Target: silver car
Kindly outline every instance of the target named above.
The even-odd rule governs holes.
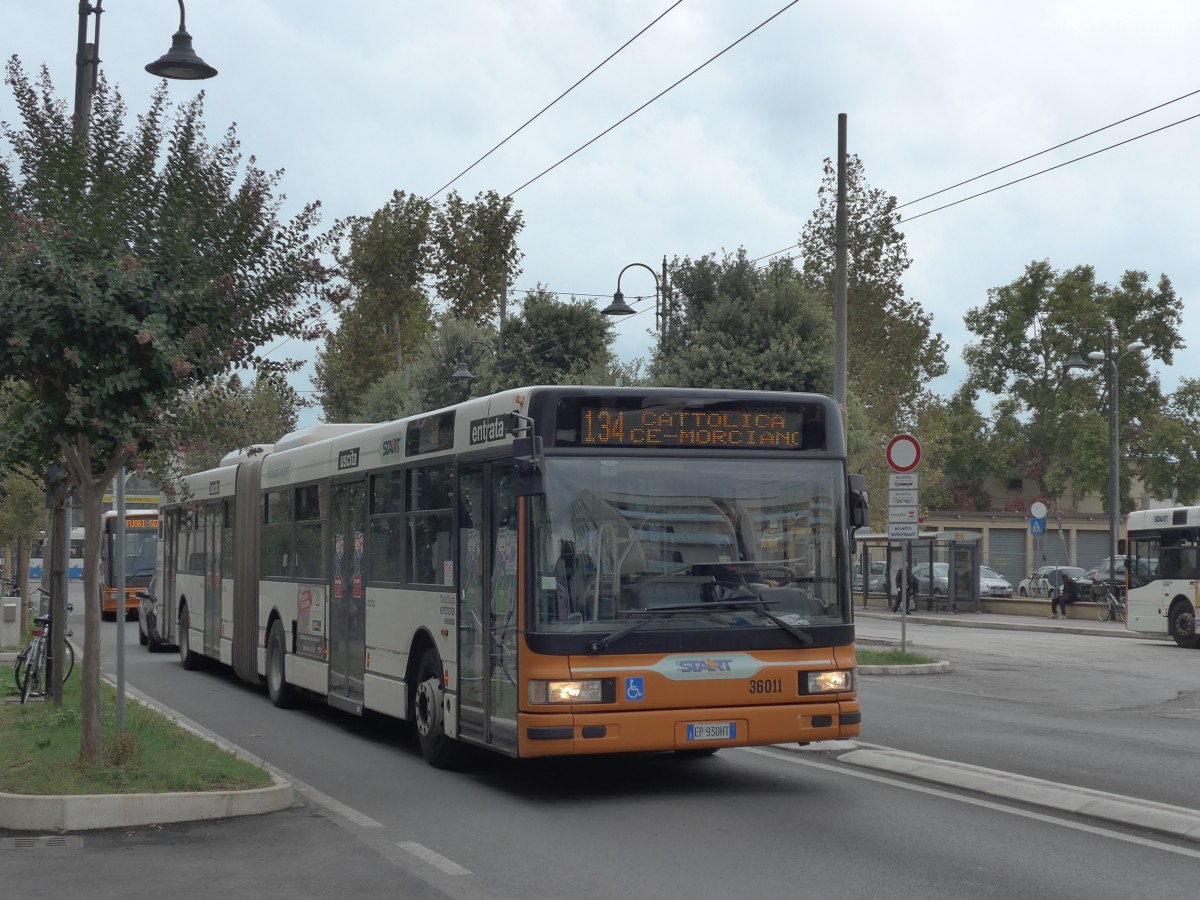
[[[981,596],[994,597],[1013,597],[1013,584],[993,569],[987,566],[980,566]]]

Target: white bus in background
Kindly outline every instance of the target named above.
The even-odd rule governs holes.
[[[1130,630],[1148,634],[1170,635],[1180,647],[1200,648],[1200,636],[1197,632],[1196,615],[1200,599],[1200,506],[1140,510],[1129,513],[1127,523],[1127,626]]]
[[[84,527],[73,527],[70,531],[70,547],[68,563],[69,581],[81,581],[83,576],[84,534]],[[47,542],[45,532],[40,532],[38,538],[31,544],[28,578],[31,583],[43,581],[45,562],[45,555]]]

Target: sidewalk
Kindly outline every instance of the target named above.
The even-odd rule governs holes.
[[[908,622],[914,624],[1051,632],[1153,640],[1171,640],[1167,635],[1147,635],[1129,631],[1123,622],[1100,621],[1089,605],[1080,609],[1087,614],[1076,618],[1054,620],[1044,617],[962,611],[954,613],[938,610],[932,611],[921,609],[907,615]],[[895,621],[901,620],[901,614],[891,612],[885,608],[856,606],[855,617]]]

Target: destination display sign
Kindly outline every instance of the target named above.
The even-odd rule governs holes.
[[[585,406],[580,409],[578,446],[607,447],[727,448],[773,450],[822,449],[824,442],[824,428],[819,426],[814,433],[812,419],[806,420],[805,409],[751,408],[740,404],[737,408],[713,408],[655,407],[651,409],[633,409],[608,406]],[[816,434],[820,439],[819,447],[805,446],[805,438]]]
[[[126,530],[157,530],[159,526],[159,520],[155,518],[137,517],[139,518],[127,517],[125,524]]]

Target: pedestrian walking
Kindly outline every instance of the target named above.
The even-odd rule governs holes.
[[[912,572],[910,567],[900,567],[897,572],[895,580],[896,584],[896,598],[895,603],[891,608],[893,612],[898,612],[904,608],[903,604],[907,601],[909,613],[916,611],[916,597],[918,585],[916,577]]]

